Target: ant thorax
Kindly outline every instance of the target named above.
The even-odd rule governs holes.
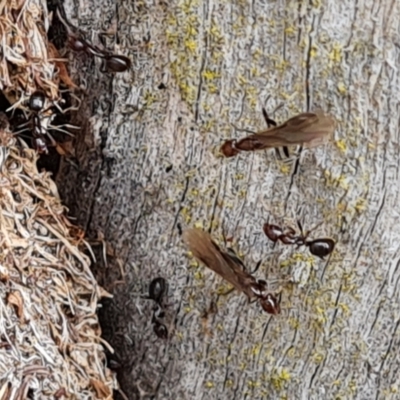
[[[260,280],[258,281],[252,282],[250,285],[251,289],[256,296],[262,298],[266,298],[264,297],[268,296],[267,289],[267,285],[265,281],[264,280]]]

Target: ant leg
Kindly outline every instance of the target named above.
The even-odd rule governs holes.
[[[302,153],[303,147],[304,146],[300,145],[299,149],[296,155],[296,158],[295,165],[292,173],[292,177],[293,176],[297,174],[300,163],[300,157]]]
[[[218,294],[221,296],[226,296],[235,290],[234,286],[233,288],[230,289],[223,293]]]
[[[105,59],[109,58],[110,56],[109,52],[103,50],[98,47],[87,42],[86,41],[87,48],[88,46],[89,51],[92,55],[100,58]]]
[[[47,127],[47,129],[55,130],[56,131],[67,134],[68,136],[75,137],[75,135],[67,130],[61,129],[61,127],[66,127],[70,129],[80,129],[80,127],[77,127],[69,124],[65,124],[58,126],[57,127],[50,124]]]
[[[263,106],[262,111],[263,115],[268,127],[275,126],[277,126],[277,123],[269,117],[264,107]],[[289,151],[287,146],[283,146],[283,151],[286,158],[290,158],[290,156]],[[280,153],[278,148],[275,148],[275,151],[280,161],[281,159],[282,161],[282,157]],[[281,103],[276,109],[275,107],[274,113],[280,108],[284,105]]]
[[[7,109],[5,111],[7,114],[10,111],[12,111],[11,117],[15,116],[14,115],[15,110],[22,104],[27,100],[22,96],[21,96],[20,100],[16,102],[11,106]]]
[[[252,134],[256,134],[257,132],[244,128],[239,128],[232,123],[230,123],[232,127],[236,130],[240,132],[244,132]]]
[[[18,134],[18,137],[21,138],[28,140],[31,140],[32,138],[32,137],[28,135]],[[16,135],[14,132],[13,135]]]
[[[224,226],[222,226],[222,234],[224,242],[224,246],[227,247],[227,238],[225,232]]]
[[[18,126],[17,128],[23,128],[23,129],[13,132],[14,135],[17,135],[21,133],[29,130],[29,126],[27,126],[30,121],[28,121],[28,122]]]
[[[281,103],[273,110],[273,114],[281,108],[282,108],[284,104],[282,103]]]
[[[48,131],[46,131],[46,135],[47,135],[50,141],[51,145],[51,146],[55,147],[57,146],[57,142],[55,140]]]
[[[243,270],[246,270],[246,268],[242,260],[236,255],[235,251],[231,248],[227,248],[227,251],[230,258],[242,266]]]
[[[104,60],[101,64],[100,68],[100,72],[105,73],[107,73],[108,72],[106,67],[106,63]]]
[[[72,32],[71,24],[68,22],[64,8],[62,4],[57,4],[56,12],[57,16],[60,21],[64,26],[66,29],[68,34],[71,34]]]
[[[264,107],[262,107],[262,111],[263,115],[268,127],[275,126],[277,126],[277,123],[273,120],[270,118],[269,117]]]
[[[69,93],[69,95],[79,104],[76,106],[71,106],[65,109],[60,109],[60,111],[64,114],[68,112],[69,111],[78,111],[80,108],[82,101],[79,97],[72,93]],[[61,92],[62,94],[62,91]]]
[[[277,158],[280,160],[282,160],[282,156],[281,155],[278,147],[276,147],[274,148]]]
[[[251,276],[252,275],[257,272],[262,262],[262,260],[259,260],[256,265],[253,271],[250,272]]]
[[[286,157],[287,158],[291,157],[290,156],[288,148],[289,147],[283,146],[283,150]]]
[[[304,236],[302,224],[301,224],[300,220],[297,220],[297,225],[302,235],[303,236]]]
[[[303,231],[302,230],[302,234],[305,240],[309,235],[309,234],[318,228],[324,221],[322,221],[320,222],[313,227],[304,234],[303,235]],[[301,226],[300,222],[298,220],[298,226]]]

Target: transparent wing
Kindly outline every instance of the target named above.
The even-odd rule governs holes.
[[[334,118],[321,112],[317,112],[315,113],[303,113],[291,118],[283,124],[252,135],[245,139],[258,141],[263,148],[306,144],[315,145],[319,144],[334,132],[335,123]]]
[[[233,285],[236,289],[245,293],[250,298],[256,297],[254,293],[251,289],[250,284],[256,282],[255,278],[246,271],[238,260],[236,260],[227,253],[220,249],[218,245],[214,242],[209,234],[199,229],[189,229],[183,232],[183,240],[195,257],[209,268]]]

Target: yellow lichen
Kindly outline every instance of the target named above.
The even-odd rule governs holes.
[[[347,147],[346,143],[344,139],[339,139],[341,140],[337,140],[335,143],[339,150],[343,153],[345,153],[347,149]]]
[[[194,278],[197,280],[202,280],[204,277],[203,273],[201,272],[203,271],[196,271],[194,274]]]
[[[289,372],[286,368],[279,368],[279,369],[273,372],[271,376],[271,382],[274,388],[278,391],[282,390],[285,385],[291,378],[291,376]]]
[[[340,44],[335,44],[330,54],[329,55],[330,60],[331,60],[335,63],[340,64],[342,59],[342,48]]]
[[[220,77],[220,74],[214,71],[209,70],[205,70],[204,72],[203,70],[202,77],[203,75],[204,79],[209,80],[216,79]]]
[[[357,200],[355,207],[356,211],[360,213],[365,211],[367,209],[367,205],[366,200],[367,199],[361,198]]]
[[[296,33],[297,31],[294,26],[290,25],[292,26],[287,26],[289,27],[285,28],[285,33],[288,35],[292,35]]]
[[[347,93],[347,89],[344,83],[340,82],[341,83],[338,83],[337,87],[338,91],[341,95],[345,95]]]
[[[291,169],[290,165],[284,163],[280,163],[279,166],[280,172],[287,175],[288,174],[290,173]]]

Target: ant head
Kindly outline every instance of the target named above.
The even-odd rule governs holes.
[[[280,313],[281,312],[280,305],[278,300],[275,296],[271,294],[267,294],[265,297],[260,299],[260,303],[264,311],[270,314],[276,315]]]
[[[29,108],[31,111],[38,112],[42,110],[45,104],[46,96],[45,98],[45,93],[42,91],[36,91],[30,96],[29,101]]]
[[[331,254],[334,249],[335,245],[335,241],[333,239],[327,238],[323,238],[307,242],[306,244],[309,248],[310,252],[314,255],[319,257],[323,260],[325,256]]]
[[[238,154],[239,152],[235,147],[235,140],[228,140],[221,146],[220,150],[223,155],[228,158],[232,157]]]
[[[161,277],[159,277],[154,279],[150,282],[149,289],[149,297],[156,302],[159,303],[161,302],[168,289],[168,285],[166,280]]]

